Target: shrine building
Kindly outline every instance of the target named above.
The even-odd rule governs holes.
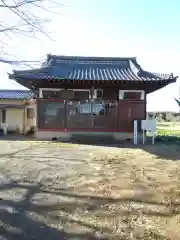
[[[139,120],[146,119],[146,98],[147,94],[155,91],[175,82],[177,78],[172,74],[164,74],[154,73],[143,70],[134,57],[121,57],[117,58],[113,57],[87,57],[47,55],[47,60],[40,68],[21,71],[14,71],[9,77],[24,86],[34,91],[37,97],[37,128],[36,135],[37,139],[48,139],[57,138],[61,140],[71,140],[73,136],[84,135],[89,135],[100,138],[111,137],[115,140],[125,139],[128,138],[132,139],[133,129],[133,120]]]

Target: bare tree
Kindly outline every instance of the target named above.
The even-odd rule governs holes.
[[[51,14],[59,14],[58,9],[64,5],[59,3],[61,0],[0,0],[0,62],[12,64],[18,64],[22,61],[14,61],[12,57],[9,52],[5,50],[8,44],[8,42],[12,42],[13,35],[21,35],[29,37],[38,37],[38,34],[42,34],[49,38],[51,38],[49,34],[46,30],[44,26],[50,21],[53,15]]]

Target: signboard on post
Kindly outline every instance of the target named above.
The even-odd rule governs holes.
[[[155,135],[156,131],[156,120],[154,119],[145,119],[147,120],[142,120],[141,123],[141,128],[143,131],[143,145],[145,142],[145,131],[151,132],[152,134],[152,144],[154,144]]]

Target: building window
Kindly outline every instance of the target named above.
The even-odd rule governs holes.
[[[35,118],[35,109],[33,108],[27,108],[27,118],[30,119]]]
[[[101,99],[103,96],[103,90],[101,89],[50,89],[40,88],[39,91],[39,98],[46,99],[65,99],[72,100],[72,99],[77,100],[92,99],[90,98],[97,99]]]
[[[60,94],[61,89],[53,89],[43,88],[39,88],[39,98],[42,99],[56,98],[60,98],[61,94],[60,96],[61,92]]]
[[[61,97],[61,92],[59,91],[50,91],[46,90],[48,91],[44,90],[42,91],[43,99],[60,99]]]
[[[141,92],[124,92],[124,96],[123,99],[126,100],[140,100],[141,98]]]
[[[74,99],[76,100],[80,100],[89,99],[89,94],[90,96],[89,89],[88,91],[84,90],[85,91],[81,90],[83,91],[78,90],[74,90]]]
[[[119,99],[124,100],[145,100],[145,94],[144,90],[119,90]]]
[[[61,100],[66,99],[72,99],[74,96],[74,94],[72,90],[68,90],[54,91],[46,90],[42,90],[43,99],[63,99]]]
[[[79,89],[81,90],[75,89],[74,91],[74,95],[76,100],[87,99],[101,99],[103,96],[103,90],[101,89],[93,89],[95,90],[91,89],[90,90],[84,89]]]
[[[6,109],[2,109],[2,123],[6,123]]]

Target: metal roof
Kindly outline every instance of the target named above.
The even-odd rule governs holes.
[[[8,99],[23,100],[30,99],[34,97],[34,93],[32,91],[28,90],[0,90],[0,99]]]
[[[99,81],[97,80],[104,81],[159,81],[168,80],[172,82],[177,80],[175,79],[178,77],[174,77],[172,73],[170,74],[158,74],[149,72],[143,70],[139,64],[137,63],[136,58],[121,58],[99,57],[92,57],[64,56],[48,55],[45,63],[43,63],[42,67],[38,69],[27,70],[23,71],[14,71],[13,74],[10,74],[10,78],[19,79],[35,80],[42,79],[44,80],[49,79],[66,80],[70,80]]]

